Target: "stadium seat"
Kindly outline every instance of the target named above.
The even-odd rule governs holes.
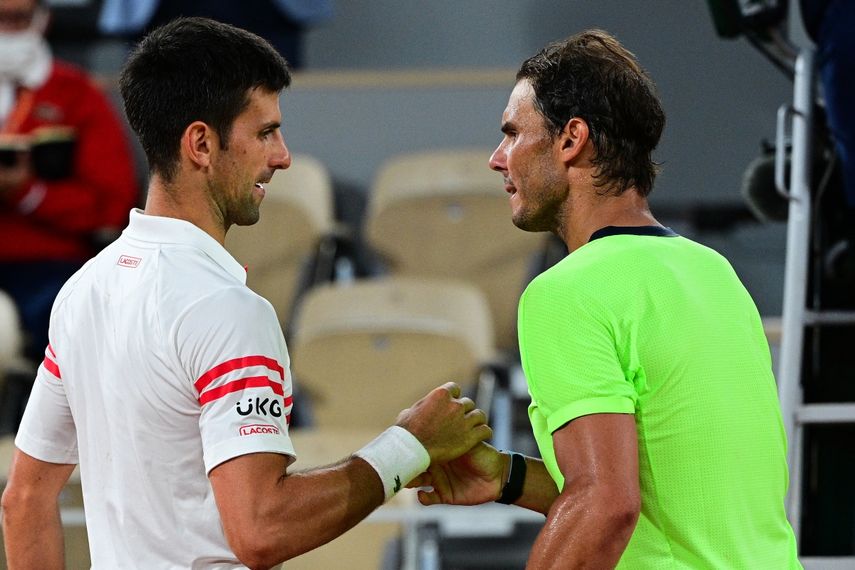
[[[311,395],[317,427],[383,428],[393,423],[398,413],[437,386],[450,380],[468,386],[476,381],[482,366],[493,358],[493,331],[486,299],[476,287],[455,281],[402,278],[383,278],[375,280],[358,280],[346,285],[322,285],[307,292],[296,317],[291,353],[295,382]]]
[[[405,154],[388,160],[379,172],[371,191],[364,232],[368,245],[383,257],[393,275],[424,277],[455,278],[474,284],[486,295],[494,320],[497,347],[515,354],[517,349],[516,330],[517,305],[520,294],[531,276],[538,252],[542,252],[546,242],[546,234],[531,234],[515,228],[511,221],[507,195],[503,192],[501,176],[488,168],[490,150],[460,149]]]

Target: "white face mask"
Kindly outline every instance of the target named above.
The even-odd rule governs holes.
[[[27,30],[16,32],[0,32],[0,76],[9,79],[19,79],[27,75],[29,70],[41,63],[45,55],[49,55],[49,50],[42,34],[46,23],[46,13],[40,10],[34,16],[33,21]]]

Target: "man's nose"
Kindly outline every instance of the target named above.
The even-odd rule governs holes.
[[[286,169],[290,167],[292,161],[290,151],[285,143],[280,131],[278,131],[278,138],[280,146],[271,158],[270,167],[277,169]]]
[[[490,168],[495,171],[502,172],[506,170],[506,158],[503,146],[501,143],[494,151],[491,156],[488,163]]]

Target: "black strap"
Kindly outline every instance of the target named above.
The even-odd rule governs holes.
[[[525,458],[522,454],[516,453],[511,453],[511,463],[508,478],[502,490],[501,496],[495,502],[506,504],[512,504],[519,499],[523,492],[526,470],[526,463]]]

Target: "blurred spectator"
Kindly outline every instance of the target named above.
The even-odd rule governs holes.
[[[230,1],[214,2],[207,0],[171,0],[164,2],[157,0],[104,0],[99,22],[100,29],[105,34],[136,38],[141,37],[146,32],[179,16],[203,16],[244,28],[268,40],[288,62],[293,70],[303,67],[303,36],[306,28],[327,20],[332,16],[332,0],[258,0],[248,3]]]
[[[50,308],[61,286],[97,250],[118,235],[138,197],[130,147],[123,126],[104,94],[83,71],[54,59],[43,36],[50,16],[45,4],[38,0],[0,0],[0,288],[9,294],[17,306],[25,336],[23,362],[17,371],[8,373],[0,402],[0,432],[15,431],[34,376],[35,367],[42,359],[46,345]]]

